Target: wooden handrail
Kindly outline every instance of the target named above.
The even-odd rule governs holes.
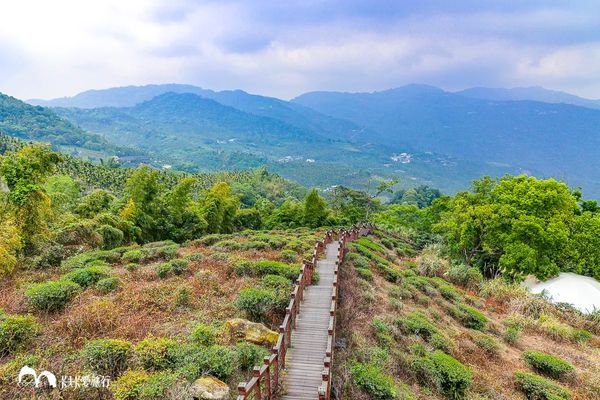
[[[330,312],[330,319],[328,329],[328,342],[322,374],[323,382],[318,391],[318,399],[330,400],[332,359],[334,345],[338,281],[337,274],[339,266],[343,262],[345,242],[354,240],[360,236],[370,233],[373,228],[370,224],[355,225],[349,230],[327,230],[322,241],[316,241],[311,260],[304,260],[290,299],[283,322],[279,327],[279,334],[277,342],[271,351],[271,355],[265,357],[263,366],[254,366],[252,378],[247,382],[239,383],[237,400],[256,400],[271,399],[280,386],[280,373],[285,367],[285,359],[287,351],[291,345],[291,334],[296,324],[296,319],[300,309],[300,304],[303,298],[305,287],[311,284],[313,273],[319,257],[336,236],[340,244],[334,274],[332,301]]]

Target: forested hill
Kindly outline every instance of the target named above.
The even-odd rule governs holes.
[[[100,135],[89,133],[58,115],[50,109],[36,106],[32,106],[13,97],[0,93],[0,133],[27,140],[48,142],[63,150],[85,158],[98,158],[117,155],[122,156],[141,156],[142,152],[121,146],[117,146],[107,141]]]
[[[167,190],[174,187],[185,178],[194,178],[196,190],[205,190],[220,182],[225,182],[232,186],[244,205],[255,201],[257,196],[263,197],[279,205],[288,198],[300,199],[306,194],[307,189],[276,174],[269,172],[263,168],[253,170],[237,171],[217,171],[210,173],[198,173],[192,174],[166,170],[156,170],[157,181]],[[135,169],[120,166],[112,161],[96,164],[62,153],[60,161],[56,165],[56,174],[68,176],[76,181],[82,191],[89,192],[98,189],[107,190],[116,195],[122,195],[127,181],[135,171]],[[0,156],[10,152],[15,152],[27,146],[26,142],[0,133]]]
[[[371,139],[376,143],[400,144],[408,142],[417,149],[480,162],[509,165],[544,176],[552,176],[567,180],[571,185],[583,187],[588,194],[600,195],[600,177],[598,173],[598,161],[600,157],[600,110],[565,104],[554,104],[531,101],[494,101],[471,98],[423,85],[411,85],[381,92],[365,93],[316,92],[304,94],[293,101],[329,115],[348,120],[378,133]]]
[[[250,95],[240,91],[211,93],[209,98],[190,93],[166,93],[131,107],[106,107],[90,109],[68,108],[54,108],[56,112],[89,131],[103,135],[118,144],[135,144],[150,154],[177,169],[191,172],[227,169],[247,169],[265,165],[271,170],[304,185],[326,187],[339,184],[361,187],[372,177],[397,177],[408,183],[425,183],[450,192],[459,189],[483,173],[496,176],[506,173],[519,173],[518,169],[475,162],[441,154],[413,151],[410,146],[371,143],[372,134],[356,127],[353,123],[328,117],[302,106],[267,97]]]

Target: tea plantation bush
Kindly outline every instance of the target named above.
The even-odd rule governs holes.
[[[357,363],[351,367],[351,374],[353,382],[364,390],[369,394],[371,399],[378,400],[384,400],[397,399],[399,393],[392,377],[382,372],[376,365]]]
[[[416,358],[411,365],[413,369],[422,382],[434,387],[442,392],[451,399],[463,399],[472,382],[472,373],[470,369],[449,355],[438,350],[425,356]]]
[[[90,267],[78,268],[64,275],[63,279],[71,281],[76,283],[82,287],[85,288],[92,285],[96,283],[100,280],[106,278],[110,276],[110,272],[107,267],[99,266],[88,266]]]
[[[33,316],[7,315],[0,314],[0,357],[11,353],[26,347],[38,333],[40,329],[40,327]]]
[[[537,351],[527,351],[523,353],[523,357],[530,366],[542,374],[555,378],[560,378],[574,371],[573,365],[564,360],[559,357],[549,354]]]
[[[132,351],[132,345],[128,341],[117,339],[97,339],[87,342],[84,346],[81,353],[86,365],[96,373],[113,377],[119,376],[127,367],[127,363]]]
[[[195,344],[199,346],[209,346],[215,344],[216,340],[216,336],[214,330],[211,326],[205,324],[199,323],[192,327],[190,334],[190,341]]]
[[[154,371],[172,368],[176,365],[175,349],[178,343],[173,340],[168,338],[159,338],[149,337],[136,344],[135,349],[136,356],[143,368],[149,371]]]
[[[30,306],[37,310],[50,312],[60,310],[64,308],[70,300],[78,294],[81,288],[77,283],[65,280],[59,281],[50,281],[31,285],[25,292],[25,296]]]
[[[528,400],[567,400],[571,399],[571,392],[562,386],[552,381],[532,373],[518,371],[514,375],[518,386],[525,395]]]

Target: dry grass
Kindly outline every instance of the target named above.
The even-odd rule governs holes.
[[[342,268],[341,282],[342,292],[337,332],[350,339],[348,348],[337,352],[335,366],[336,378],[344,398],[359,399],[365,398],[363,392],[352,384],[348,372],[348,363],[379,345],[370,324],[374,317],[384,315],[388,318],[402,317],[414,311],[420,311],[426,314],[453,344],[449,351],[457,359],[473,370],[473,383],[470,390],[472,398],[499,399],[519,399],[524,397],[514,384],[513,375],[515,371],[529,369],[522,356],[523,350],[536,350],[558,355],[575,366],[576,372],[572,380],[564,383],[573,393],[573,400],[600,399],[600,340],[596,335],[589,342],[579,343],[558,337],[547,329],[542,329],[539,322],[535,323],[541,316],[550,315],[550,322],[575,329],[590,328],[589,320],[579,314],[557,308],[543,299],[531,296],[517,286],[505,285],[498,281],[488,282],[482,288],[482,298],[476,292],[462,291],[466,300],[484,313],[489,320],[484,333],[498,344],[498,351],[489,351],[474,342],[477,334],[463,326],[452,315],[453,304],[432,290],[416,291],[417,296],[403,298],[400,306],[389,299],[390,287],[401,286],[385,281],[373,267],[374,279],[366,293],[373,293],[374,302],[367,305],[361,304],[365,295],[360,280],[351,265],[347,264]],[[407,383],[420,399],[440,399],[445,398],[419,385],[410,371],[410,353],[415,344],[431,346],[418,337],[413,335],[401,335],[388,350],[391,355],[391,363],[381,366],[400,383]],[[510,344],[502,339],[507,327],[502,322],[508,318],[517,316],[521,321],[528,321],[517,342]],[[428,298],[427,305],[422,300],[422,295]],[[405,260],[399,260],[398,265],[403,265]]]
[[[0,359],[0,383],[14,381],[18,372],[12,364],[21,364],[24,356],[34,356],[29,362],[33,368],[46,368],[58,375],[83,375],[84,367],[78,353],[82,346],[89,340],[99,338],[121,338],[135,343],[150,335],[158,337],[186,338],[193,322],[216,324],[227,319],[243,316],[233,304],[241,288],[256,284],[256,279],[238,276],[233,273],[234,264],[240,260],[281,259],[280,250],[269,249],[261,250],[226,251],[209,246],[192,245],[178,249],[177,258],[201,253],[199,260],[191,259],[188,272],[161,279],[157,276],[155,268],[159,261],[144,264],[131,271],[127,269],[125,263],[111,265],[111,275],[119,277],[121,284],[117,291],[105,295],[91,287],[83,291],[62,311],[50,314],[34,313],[42,328],[40,336],[28,349],[19,355],[11,355]],[[25,283],[58,279],[64,272],[58,269],[44,271],[21,271],[0,283],[0,309],[11,314],[23,314],[29,312],[23,293]],[[110,394],[106,391],[90,393],[60,391],[60,393],[50,393],[48,398],[81,399],[111,399]],[[303,247],[312,247],[323,233],[306,231],[290,232],[269,232],[299,240]],[[14,385],[0,386],[0,399],[21,399],[24,394]],[[178,297],[181,290],[188,291],[189,299],[184,306],[178,303]],[[248,234],[232,235],[231,240],[248,241]],[[45,395],[38,393],[36,398],[45,399]],[[237,376],[233,379],[247,379],[242,376]],[[281,322],[273,321],[273,328]],[[231,382],[234,393],[236,382]]]

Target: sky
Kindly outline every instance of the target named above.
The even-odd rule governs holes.
[[[288,99],[312,90],[365,91],[381,90],[412,83],[426,83],[452,91],[473,86],[509,87],[538,85],[591,98],[600,98],[600,1],[506,0],[413,0],[381,1],[375,0],[303,1],[223,0],[198,1],[188,0],[3,0],[0,15],[0,91],[22,99],[70,96],[85,90],[154,83],[188,83],[215,90],[236,89]]]

